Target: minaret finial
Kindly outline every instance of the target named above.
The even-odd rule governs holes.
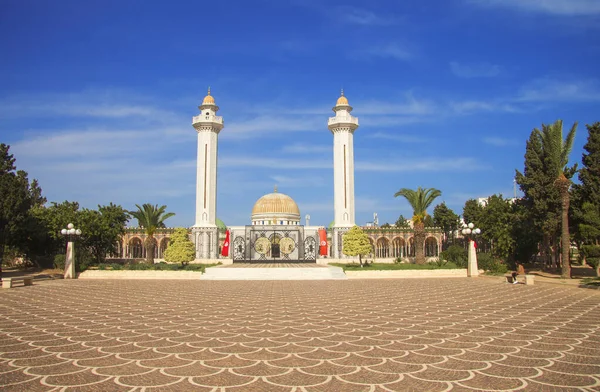
[[[208,87],[208,91],[207,95],[210,96],[211,94],[211,89],[209,85]]]
[[[275,185],[274,188],[274,193],[277,193],[278,191],[277,185]]]

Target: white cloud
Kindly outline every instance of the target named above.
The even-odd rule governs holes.
[[[11,147],[20,158],[58,158],[67,159],[71,157],[80,157],[91,158],[106,157],[135,156],[152,151],[156,152],[164,148],[164,143],[173,144],[185,141],[192,140],[194,135],[190,132],[186,137],[173,137],[174,132],[169,129],[142,130],[116,129],[111,130],[90,128],[88,129],[63,131],[59,130],[46,130],[42,133],[31,135],[21,141],[14,143]],[[158,138],[163,143],[155,143]]]
[[[498,65],[494,65],[486,63],[472,64],[461,64],[455,61],[450,62],[450,68],[453,74],[458,77],[465,78],[480,78],[493,77],[498,76],[501,72],[501,67]]]
[[[396,23],[395,18],[392,17],[379,15],[371,11],[361,8],[350,6],[340,6],[333,9],[336,11],[331,13],[331,17],[348,24],[367,26],[381,26],[390,25]]]
[[[314,176],[307,176],[299,177],[295,176],[277,175],[273,175],[269,177],[269,178],[282,187],[286,188],[309,187],[320,187],[328,185],[323,177],[312,175]]]
[[[557,15],[572,16],[585,16],[593,14],[600,14],[600,2],[596,0],[468,0],[469,3],[485,6],[495,6],[508,8],[512,8],[523,11],[544,13]]]
[[[452,111],[456,114],[470,114],[482,112],[518,112],[521,110],[514,105],[499,100],[495,102],[491,101],[483,101],[470,100],[466,101],[450,102],[449,105]]]
[[[379,139],[396,141],[404,143],[423,143],[428,141],[428,139],[421,137],[412,135],[400,134],[392,134],[380,132],[375,132],[367,137]]]
[[[600,100],[600,83],[596,80],[560,80],[548,78],[541,78],[534,81],[521,88],[515,100],[522,102],[587,102]]]
[[[234,167],[257,168],[297,169],[332,169],[332,159],[315,159],[271,158],[266,158],[263,156],[254,156],[226,155],[219,158],[219,167]]]
[[[482,139],[483,142],[487,144],[499,147],[503,147],[508,146],[515,145],[517,144],[514,140],[497,137],[487,137]]]
[[[116,119],[135,118],[137,122],[144,122],[148,120],[164,122],[176,120],[180,118],[176,113],[163,109],[151,103],[144,97],[132,94],[119,93],[107,91],[95,91],[91,90],[77,93],[49,94],[40,94],[33,96],[17,96],[9,97],[0,101],[0,116],[7,118],[14,118],[34,116],[39,117],[73,117],[96,118],[112,118]]]
[[[375,162],[359,161],[355,162],[355,170],[359,171],[376,172],[440,172],[461,170],[462,171],[474,171],[487,169],[487,167],[479,163],[473,158],[466,157],[448,158],[421,157],[421,158],[403,161],[397,160],[383,160]]]
[[[254,137],[258,135],[272,134],[286,132],[322,131],[325,126],[323,117],[317,116],[300,116],[290,117],[264,115],[243,121],[239,121],[226,124],[227,132],[223,132],[219,137],[226,138],[245,139]]]
[[[396,43],[389,43],[389,44],[372,47],[364,51],[364,53],[374,57],[390,58],[401,61],[408,61],[414,59],[414,54],[407,49],[403,47]]]
[[[359,102],[359,109],[361,114],[368,115],[413,115],[417,116],[422,115],[428,115],[435,112],[438,106],[433,101],[424,99],[418,99],[413,96],[411,92],[405,93],[405,99],[402,101],[382,101],[372,100],[364,102]]]
[[[289,145],[285,145],[282,149],[282,153],[303,154],[326,153],[332,153],[332,145],[315,145],[299,143]]]

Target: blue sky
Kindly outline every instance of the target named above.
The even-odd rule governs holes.
[[[272,191],[274,185],[297,201],[302,215],[311,214],[311,224],[327,225],[333,218],[332,136],[326,125],[342,86],[362,126],[355,133],[355,187],[357,224],[365,224],[377,211],[380,223],[395,221],[399,214],[412,215],[407,201],[392,196],[399,188],[434,187],[442,190],[442,200],[460,214],[465,200],[500,193],[512,196],[514,169],[522,170],[526,140],[532,129],[561,118],[568,129],[577,120],[580,124],[571,160],[579,162],[587,134],[585,124],[600,121],[600,39],[600,0],[505,0],[349,1],[275,0],[202,2],[192,1],[72,1],[2,0],[0,8],[0,141],[11,145],[18,167],[39,180],[48,201],[76,200],[89,209],[112,201],[132,210],[136,203],[166,204],[177,215],[168,221],[169,226],[189,226],[194,223],[196,134],[190,123],[209,85],[226,123],[219,137],[218,216],[228,225],[249,224],[252,206],[259,197]]]

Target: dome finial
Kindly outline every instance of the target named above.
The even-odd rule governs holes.
[[[341,92],[341,94],[336,103],[336,106],[349,106],[348,100],[344,95],[344,91],[342,87]]]
[[[211,96],[211,89],[209,85],[207,94],[204,98],[202,105],[215,105],[215,102],[214,97]]]
[[[274,193],[277,193],[278,191],[277,185],[275,185],[274,188]]]

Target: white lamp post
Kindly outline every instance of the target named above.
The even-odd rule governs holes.
[[[66,229],[62,229],[61,232],[62,235],[66,236],[67,242],[66,257],[65,262],[64,279],[72,279],[76,278],[75,268],[74,247],[74,243],[81,234],[81,229],[75,229],[73,224],[69,223]]]
[[[468,249],[468,262],[467,271],[469,277],[474,277],[479,275],[477,261],[477,257],[475,245],[474,236],[480,234],[481,232],[480,228],[475,228],[475,225],[473,223],[469,223],[463,226],[462,232],[463,236],[467,238],[469,242]]]

